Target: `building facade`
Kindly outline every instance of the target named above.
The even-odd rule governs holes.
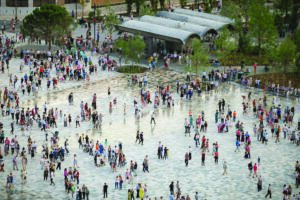
[[[0,20],[8,20],[12,18],[17,17],[20,19],[24,19],[23,18],[34,10],[34,8],[39,7],[44,4],[55,4],[63,6],[65,6],[69,12],[75,11],[76,7],[78,7],[77,8],[78,12],[82,12],[80,4],[80,0],[0,0]],[[91,0],[84,0],[86,1],[86,5],[84,9],[84,13],[88,12],[90,10],[91,6]],[[77,6],[76,5],[77,2]]]

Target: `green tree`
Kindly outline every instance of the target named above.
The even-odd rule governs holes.
[[[198,69],[202,64],[202,66],[206,66],[209,62],[209,59],[207,51],[199,39],[195,38],[192,41],[192,45],[193,55],[191,55],[192,67],[192,68],[196,70],[196,74],[198,75]]]
[[[296,46],[297,53],[295,54],[297,54],[296,61],[296,66],[298,71],[300,71],[300,27],[295,31],[294,38],[294,42]]]
[[[145,0],[133,0],[136,6],[136,11],[138,16],[140,16],[140,9],[143,4],[144,6]]]
[[[119,24],[120,22],[120,21],[115,13],[110,6],[106,9],[108,9],[108,12],[106,16],[105,15],[105,19],[104,23],[105,27],[108,31],[108,33],[109,33],[111,37],[112,35],[112,34],[115,30],[115,25]]]
[[[297,27],[299,23],[300,9],[300,5],[299,0],[275,0],[274,3],[274,12],[276,19],[276,25],[279,30],[282,30],[284,25],[284,24],[288,24],[290,29],[290,30],[294,31]]]
[[[294,42],[296,46],[298,54],[299,52],[300,54],[300,27],[296,29],[298,30],[295,31],[294,38]]]
[[[150,3],[152,10],[156,12],[157,10],[158,4],[158,0],[150,0]],[[145,3],[144,6],[146,5]],[[165,0],[163,0],[163,1],[164,1]],[[148,3],[148,5],[149,5],[149,4]]]
[[[232,0],[229,1],[225,1],[224,4],[221,9],[220,14],[224,16],[228,17],[234,20],[233,24],[232,24],[234,28],[235,29],[231,30],[231,34],[234,38],[234,40],[237,44],[238,46],[238,50],[241,54],[245,54],[248,50],[251,44],[250,41],[250,37],[246,34],[244,33],[243,28],[244,24],[241,17],[245,18],[247,14],[244,13],[248,13],[243,10],[243,6],[245,6],[246,5],[241,5],[241,2],[235,2]],[[225,40],[227,39],[229,35],[229,30],[227,34],[226,32]],[[243,0],[242,3],[247,3],[247,1]]]
[[[155,11],[151,9],[152,8],[148,5],[144,4],[145,5],[141,6],[140,13],[141,16],[145,15],[149,15],[154,16],[155,15]]]
[[[226,41],[223,46],[223,48],[218,51],[217,52],[218,57],[221,63],[224,67],[224,71],[225,70],[225,66],[231,66],[235,64],[235,53],[237,49],[237,47],[233,41]]]
[[[249,15],[250,19],[249,24],[250,35],[254,38],[256,39],[256,44],[257,42],[260,58],[261,56],[263,45],[274,41],[277,35],[277,32],[274,25],[274,20],[273,16],[269,11],[264,5],[264,0],[253,0],[250,5],[249,11]]]
[[[97,8],[96,11],[96,20],[100,21],[101,19],[101,12],[100,8]]]
[[[160,5],[160,9],[163,10],[165,5],[166,0],[159,0]]]
[[[90,11],[88,14],[88,18],[91,22],[93,20],[94,16],[94,11]]]
[[[187,4],[187,0],[181,0],[179,1],[181,8],[184,8]]]
[[[101,20],[101,11],[98,7],[96,10],[96,20],[99,21]],[[94,18],[94,11],[90,11],[88,14],[88,18],[91,22]]]
[[[240,33],[238,39],[238,51],[242,54],[246,54],[248,52],[249,48],[251,45],[251,41],[248,35],[246,34]]]
[[[293,0],[275,0],[274,3],[274,9],[278,11],[283,16],[287,16],[291,10],[293,5]]]
[[[133,0],[125,0],[125,2],[127,5],[127,13],[130,14],[132,9]]]
[[[272,69],[274,69],[276,65],[277,67],[278,61],[278,52],[279,54],[278,49],[279,49],[277,44],[273,43],[275,44],[270,44],[265,47],[264,51],[265,51],[264,55],[265,59],[265,63],[263,64],[268,65],[272,66]]]
[[[217,49],[223,49],[223,48],[225,44],[229,38],[230,34],[228,29],[225,28],[224,30],[223,28],[219,34],[219,37],[214,41]]]
[[[289,66],[294,60],[296,56],[296,46],[292,40],[288,37],[280,44],[280,45],[278,49],[278,60],[282,65],[284,69],[285,74],[286,73]]]
[[[80,2],[79,2],[81,6],[82,12],[82,18],[84,15],[84,10],[86,6],[87,5],[86,0],[80,0]]]
[[[296,30],[299,25],[300,21],[300,4],[299,0],[293,0],[293,4],[292,9],[290,20],[290,27],[292,30]]]
[[[24,36],[29,36],[35,38],[39,38],[43,39],[47,42],[49,51],[51,48],[52,40],[57,40],[61,39],[65,34],[69,34],[72,30],[72,26],[74,26],[74,21],[65,8],[57,5],[51,4],[43,4],[40,8],[36,8],[31,14],[27,15],[24,19],[21,27],[21,31]]]
[[[232,1],[225,1],[220,11],[220,15],[233,19],[235,19],[235,20],[240,18],[241,16],[240,17],[241,11],[241,7],[237,4]]]
[[[225,70],[225,66],[229,66],[234,64],[234,58],[235,60],[234,54],[237,50],[237,46],[234,41],[234,40],[230,38],[229,30],[227,29],[223,29],[220,33],[220,34],[219,38],[215,40],[215,42],[217,49],[217,55],[221,63],[224,67],[224,71]]]
[[[131,60],[132,68],[134,63],[139,63],[141,55],[144,53],[146,46],[145,42],[144,42],[140,36],[133,36],[135,37],[131,37],[127,40],[122,39],[118,39],[115,43],[115,48],[120,49],[121,49],[121,55],[125,56],[125,58]]]

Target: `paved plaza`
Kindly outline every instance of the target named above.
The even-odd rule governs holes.
[[[62,164],[63,169],[72,166],[73,153],[77,153],[80,173],[80,184],[86,184],[90,190],[90,199],[97,199],[102,198],[102,187],[105,181],[109,186],[109,199],[127,199],[127,189],[134,188],[137,183],[147,184],[149,197],[158,197],[162,196],[167,200],[170,181],[180,180],[182,194],[188,194],[192,195],[197,191],[204,197],[208,199],[261,199],[265,194],[267,184],[272,183],[273,187],[273,196],[278,200],[281,196],[282,184],[294,184],[293,170],[295,162],[298,158],[298,147],[283,139],[279,144],[274,143],[274,139],[270,138],[269,145],[264,145],[253,138],[251,161],[256,162],[258,155],[261,159],[261,164],[259,168],[259,173],[263,178],[263,192],[256,193],[256,179],[249,178],[247,166],[249,160],[243,159],[243,151],[235,154],[235,128],[231,127],[229,133],[217,133],[217,128],[214,119],[214,114],[220,99],[224,98],[233,110],[237,110],[237,119],[244,122],[246,130],[252,135],[252,125],[258,121],[251,114],[247,115],[242,114],[241,96],[246,94],[250,91],[234,84],[224,84],[216,91],[199,96],[195,95],[192,100],[180,100],[179,95],[174,93],[174,86],[171,90],[175,98],[175,105],[171,109],[163,105],[157,109],[156,125],[150,125],[150,117],[154,105],[148,105],[141,110],[141,117],[139,121],[135,118],[133,104],[133,96],[139,96],[140,87],[127,85],[127,76],[113,72],[99,71],[92,83],[77,82],[63,83],[58,91],[48,91],[42,90],[38,97],[34,98],[25,97],[22,101],[22,107],[32,107],[36,104],[41,105],[46,101],[49,108],[53,107],[73,116],[79,114],[80,109],[79,105],[81,100],[85,102],[90,102],[94,93],[98,96],[98,111],[103,114],[103,124],[101,130],[94,130],[90,122],[82,122],[81,128],[75,128],[75,124],[65,129],[61,118],[58,122],[58,128],[53,130],[58,130],[61,144],[67,137],[69,140],[71,153]],[[31,198],[46,199],[65,199],[69,196],[64,192],[64,182],[63,171],[57,171],[55,175],[55,187],[49,186],[49,182],[43,182],[43,171],[40,166],[41,146],[45,141],[44,133],[34,126],[30,136],[38,145],[37,155],[34,159],[28,158],[28,184],[20,185],[20,172],[13,171],[16,181],[15,192],[11,195],[5,192],[5,180],[7,172],[0,174],[2,182],[1,195],[4,199],[27,199]],[[93,157],[78,148],[78,138],[81,133],[88,134],[91,139],[103,142],[107,139],[109,145],[113,146],[121,142],[128,161],[135,160],[138,164],[138,175],[134,179],[132,184],[124,184],[124,189],[120,191],[114,191],[114,177],[119,174],[123,175],[128,167],[118,168],[117,172],[113,173],[108,165],[99,168],[94,165]],[[220,162],[217,166],[213,160],[213,156],[208,153],[206,167],[201,167],[201,154],[199,148],[195,147],[193,137],[184,137],[184,118],[188,117],[189,109],[195,117],[204,110],[208,124],[208,130],[205,136],[212,142],[218,141],[220,148]],[[146,73],[149,77],[149,85],[147,89],[154,91],[157,84],[163,81],[171,81],[174,76],[184,76],[172,71],[165,71],[158,69],[152,72]],[[156,155],[157,147],[159,140],[169,148],[169,160],[158,160]],[[145,141],[143,146],[135,144],[135,134],[138,128],[144,132]],[[141,166],[145,154],[149,156],[150,167],[150,173],[142,173]],[[193,158],[190,163],[189,167],[184,167],[184,153],[189,150],[190,145],[192,149]],[[0,117],[4,124],[6,135],[10,137],[9,132],[10,117]],[[16,127],[16,133],[22,145],[26,144],[27,137]],[[282,98],[281,105],[298,106],[297,102]],[[8,156],[4,158],[7,170],[12,169],[12,157]],[[74,106],[69,106],[67,96],[70,92],[74,92]],[[222,164],[225,159],[228,164],[228,176],[222,176],[223,169]],[[109,102],[116,97],[117,105],[109,112]],[[260,97],[262,93],[252,90],[254,99]],[[123,115],[123,106],[125,102],[128,108],[127,115]],[[111,97],[107,96],[107,87],[111,88]],[[269,104],[273,96],[268,96]],[[12,70],[18,71],[16,65]],[[1,74],[1,78],[5,79],[5,75]]]
[[[123,200],[128,199],[128,189],[136,189],[137,184],[146,185],[147,191],[144,199],[169,199],[170,191],[169,186],[172,181],[179,182],[181,193],[185,198],[188,194],[193,200],[197,191],[202,200],[223,199],[228,200],[243,199],[247,200],[264,199],[269,184],[272,184],[272,193],[273,199],[282,199],[282,189],[284,184],[293,186],[292,193],[298,194],[300,190],[295,187],[295,164],[299,158],[299,146],[280,135],[280,142],[275,143],[275,138],[271,135],[270,127],[266,127],[269,137],[267,145],[257,140],[253,132],[254,123],[258,126],[260,120],[253,114],[251,106],[253,99],[263,98],[264,92],[251,88],[246,88],[234,83],[220,83],[219,87],[212,91],[204,92],[200,95],[195,91],[191,99],[181,98],[176,91],[176,79],[183,85],[186,81],[186,73],[171,64],[170,69],[166,70],[161,65],[152,71],[146,71],[148,82],[145,90],[151,92],[151,99],[154,103],[154,95],[157,90],[158,86],[170,86],[170,93],[174,101],[174,107],[161,104],[155,109],[153,103],[143,105],[140,100],[141,88],[136,84],[130,84],[128,76],[114,71],[102,71],[98,66],[98,71],[92,75],[90,80],[67,80],[58,83],[57,89],[46,89],[46,79],[44,78],[37,96],[22,95],[20,88],[17,92],[20,97],[20,108],[31,109],[36,106],[42,109],[46,101],[47,109],[56,108],[64,114],[73,116],[71,126],[64,127],[64,118],[58,115],[57,128],[49,128],[47,132],[51,138],[51,132],[59,131],[58,146],[64,146],[64,141],[68,139],[70,152],[61,164],[61,170],[56,170],[53,178],[55,186],[50,185],[50,180],[44,182],[41,161],[43,145],[51,146],[50,141],[45,141],[45,132],[34,122],[30,130],[21,130],[21,126],[15,124],[14,135],[10,134],[10,125],[12,121],[10,116],[0,116],[0,121],[4,126],[5,137],[12,138],[17,136],[20,146],[27,150],[27,141],[29,136],[37,145],[37,149],[34,159],[28,153],[27,178],[27,184],[21,184],[21,157],[16,158],[19,170],[13,170],[13,158],[11,154],[4,156],[5,172],[0,172],[0,199],[36,199],[51,200],[72,199],[71,194],[65,191],[64,178],[64,168],[73,167],[73,154],[77,155],[78,169],[80,173],[79,186],[86,185],[90,192],[89,198],[93,200],[98,199],[103,199],[103,186],[106,182],[108,186],[108,199],[117,200]],[[79,147],[78,139],[81,134],[87,135],[94,143],[98,142],[104,145],[107,151],[109,145],[113,149],[122,142],[122,150],[126,158],[126,164],[113,172],[106,157],[105,166],[95,167],[94,157]],[[217,125],[221,122],[215,123],[215,112],[219,109],[218,102],[225,99],[225,112],[229,109],[237,112],[237,120],[244,123],[244,131],[249,133],[251,138],[251,159],[244,159],[244,143],[242,143],[239,152],[235,152],[236,132],[235,122],[229,119],[229,132],[218,133]],[[190,136],[185,134],[185,118],[189,119],[192,114],[194,121],[199,115],[203,116],[203,112],[208,125],[206,133],[200,131],[200,139],[204,136],[209,140],[209,149],[206,153],[205,167],[201,165],[202,150],[195,146],[193,126]],[[97,97],[97,111],[103,115],[102,126],[98,129],[94,129],[91,121],[85,120],[80,121],[80,127],[76,128],[75,123],[76,116],[81,112],[80,104],[82,100],[90,106],[95,93]],[[296,108],[291,131],[296,129],[298,120],[300,116],[300,100],[274,96],[266,93],[268,111],[273,101],[276,106],[280,104],[283,111],[287,106]],[[22,73],[19,69],[22,60],[18,58],[13,58],[10,64],[9,72],[0,75],[0,84],[2,91],[5,86],[14,91],[13,85],[9,85],[9,73],[21,77],[30,70],[26,64]],[[257,172],[262,178],[262,191],[257,192],[257,177],[249,177],[248,162],[257,163],[259,157],[260,161]],[[136,172],[137,176],[133,176],[130,184],[125,178],[126,171],[130,169],[130,160],[136,161],[138,166]],[[158,159],[157,152],[159,142],[168,148],[168,159]],[[11,171],[14,178],[14,192],[9,192],[6,188],[6,177]],[[248,96],[250,91],[252,94],[248,113],[243,113],[242,96]],[[216,141],[219,145],[219,161],[217,165],[214,160],[213,145]],[[115,180],[118,175],[122,176],[124,181],[122,190],[115,189]],[[135,142],[137,130],[144,132],[144,145]],[[142,170],[142,163],[147,154],[149,161],[149,173]],[[184,161],[186,152],[191,152],[192,157],[187,168]],[[99,56],[87,52],[87,56],[96,64]],[[72,91],[74,95],[74,101],[71,106],[68,101],[68,96]],[[140,112],[135,115],[134,99],[137,99]],[[154,111],[156,124],[150,124],[151,116]],[[227,164],[227,175],[222,175],[224,171],[223,166],[225,160]],[[56,72],[53,68],[49,76],[55,76]],[[2,155],[4,152],[4,144],[0,144]],[[116,98],[116,104],[109,106]],[[80,31],[76,30],[75,35],[80,35]],[[280,127],[284,124],[280,119]],[[107,94],[110,87],[111,95]]]

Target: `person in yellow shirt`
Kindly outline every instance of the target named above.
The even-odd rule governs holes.
[[[141,200],[143,200],[144,196],[144,188],[142,187],[140,187],[139,192],[139,196]]]

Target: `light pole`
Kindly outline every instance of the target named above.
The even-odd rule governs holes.
[[[17,20],[17,0],[14,1],[15,5],[15,17]]]
[[[75,9],[75,20],[77,20],[77,6],[78,0],[76,0]]]
[[[94,40],[96,43],[96,5],[94,2]]]

